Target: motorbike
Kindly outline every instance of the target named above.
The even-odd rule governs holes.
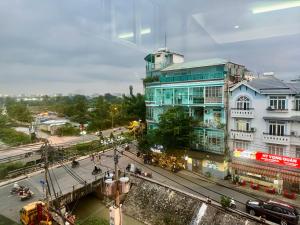
[[[79,166],[80,165],[79,162],[74,160],[73,162],[72,160],[72,168],[75,168]]]
[[[101,168],[95,167],[93,171],[92,170],[92,175],[96,175],[97,174],[102,173],[102,172]]]
[[[229,207],[232,209],[236,209],[236,205],[235,200],[231,198],[230,200]]]

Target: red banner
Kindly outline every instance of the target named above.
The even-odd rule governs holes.
[[[277,164],[285,166],[288,166],[296,168],[300,168],[300,158],[293,158],[279,155],[275,155],[261,152],[257,152],[256,155],[256,160]]]

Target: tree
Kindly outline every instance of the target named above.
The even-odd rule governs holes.
[[[6,105],[8,116],[14,119],[22,122],[26,122],[28,123],[32,122],[32,118],[33,120],[31,113],[25,103],[21,101],[22,102],[16,102],[15,100],[11,99],[7,99],[6,101]]]
[[[161,115],[159,120],[158,127],[155,131],[156,141],[157,139],[158,144],[161,144],[168,149],[173,149],[185,147],[189,147],[193,137],[192,133],[193,127],[193,119],[186,113],[182,107],[173,107],[168,109]]]
[[[124,113],[125,113],[128,120],[143,120],[144,122],[145,118],[146,111],[145,100],[144,95],[141,95],[139,92],[137,95],[133,95],[132,85],[130,89],[131,94],[132,95],[128,96],[123,95],[123,107]]]
[[[90,114],[90,121],[88,129],[93,131],[106,129],[106,128],[110,127],[111,122],[110,111],[110,105],[105,99],[103,96],[99,96],[93,101],[95,101],[94,105],[94,109]]]

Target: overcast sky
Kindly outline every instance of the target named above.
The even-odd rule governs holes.
[[[145,75],[145,64],[143,59],[145,55],[165,45],[165,40],[168,48],[185,55],[186,61],[216,57],[225,58],[237,63],[245,65],[250,69],[258,73],[273,71],[282,79],[291,79],[300,75],[300,7],[296,7],[256,14],[252,10],[258,7],[271,6],[283,1],[268,1],[230,0],[226,1],[218,0],[202,1],[198,0],[44,0],[0,0],[0,94],[31,94],[78,93],[82,94],[105,93],[121,93],[128,92],[128,86],[133,84],[135,92],[143,92],[142,79]]]

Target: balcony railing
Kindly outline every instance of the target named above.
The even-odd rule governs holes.
[[[274,108],[270,106],[269,107],[268,106],[266,110],[272,112],[288,112],[288,109],[282,109]]]
[[[255,129],[250,130],[252,131],[247,131],[235,130],[231,130],[230,135],[231,139],[235,139],[249,141],[253,141],[254,139],[254,135]]]
[[[236,118],[253,118],[255,117],[255,113],[253,108],[246,109],[246,110],[234,108],[232,108],[231,111],[231,117]]]
[[[290,136],[286,135],[282,136],[266,133],[263,133],[263,141],[267,143],[276,144],[289,145],[290,143],[290,138],[291,140]]]
[[[160,77],[160,81],[163,82],[180,82],[184,81],[201,80],[211,80],[220,79],[224,79],[224,75],[223,71],[221,72],[204,73],[185,75],[175,75],[171,76],[169,75],[165,77]]]

